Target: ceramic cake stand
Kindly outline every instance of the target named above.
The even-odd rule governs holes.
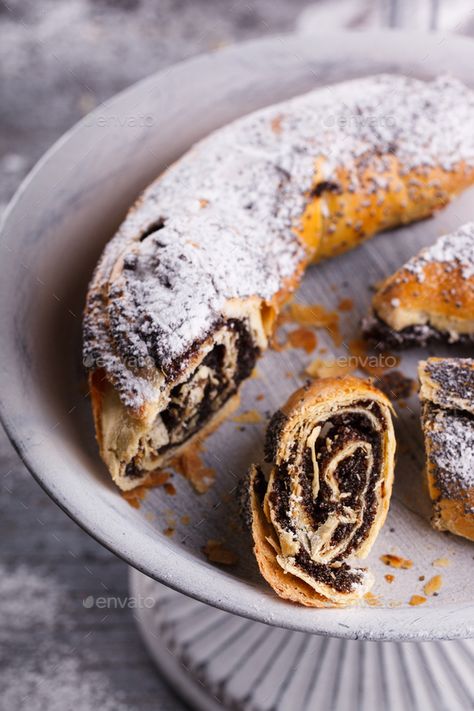
[[[415,642],[379,642],[320,636],[273,627],[222,611],[182,595],[131,569],[130,580],[131,595],[143,603],[137,608],[137,620],[143,639],[158,668],[176,691],[194,709],[205,711],[228,709],[235,711],[378,711],[424,710],[439,711],[467,711],[474,703],[474,640]]]

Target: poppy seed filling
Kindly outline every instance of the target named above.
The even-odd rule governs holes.
[[[247,325],[236,319],[229,319],[221,329],[221,337],[216,336],[214,345],[184,382],[178,384],[171,390],[168,406],[158,415],[154,426],[140,444],[138,453],[126,468],[126,477],[141,476],[144,470],[152,468],[159,455],[171,448],[183,444],[205,425],[218,410],[236,393],[241,382],[250,375],[260,351],[254,344]]]
[[[350,592],[361,580],[363,574],[343,561],[363,543],[374,521],[377,511],[377,487],[383,458],[384,417],[378,404],[365,399],[353,403],[326,421],[317,423],[321,429],[312,449],[306,432],[294,432],[292,450],[286,461],[275,464],[274,473],[267,495],[269,507],[279,528],[297,541],[294,557],[295,565],[316,580],[328,584],[339,592]],[[285,422],[283,413],[277,414],[270,425],[267,435],[267,452],[277,454]],[[322,532],[330,530],[330,537],[323,549],[318,549]],[[318,469],[319,484],[315,493],[315,461]],[[305,440],[304,449],[297,445],[301,439]],[[306,525],[306,539],[302,529]],[[376,429],[374,421],[381,425]]]

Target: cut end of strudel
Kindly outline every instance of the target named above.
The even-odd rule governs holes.
[[[474,359],[451,358],[447,359],[431,358],[419,364],[419,374],[421,385],[420,395],[422,402],[422,423],[425,439],[427,484],[433,504],[433,526],[439,530],[446,530],[474,541]]]
[[[381,230],[431,215],[474,181],[474,94],[454,78],[442,77],[430,83],[400,76],[380,75],[326,87],[251,114],[209,135],[169,168],[144,192],[102,255],[90,285],[84,319],[84,362],[90,373],[90,387],[96,432],[101,454],[116,484],[125,491],[143,483],[152,471],[166,465],[190,443],[210,432],[235,404],[240,383],[249,376],[256,359],[268,345],[278,311],[297,286],[307,264],[346,251]]]
[[[274,415],[267,430],[265,453],[269,471],[258,465],[251,466],[249,477],[248,511],[254,543],[254,551],[262,575],[280,597],[311,607],[347,606],[358,601],[372,587],[373,579],[368,569],[352,566],[351,557],[364,558],[371,548],[387,514],[393,482],[395,443],[390,404],[385,395],[368,383],[353,377],[319,380],[296,392],[282,409]]]
[[[373,315],[364,324],[364,333],[376,346],[390,348],[424,345],[431,340],[444,340],[450,342],[474,342],[474,221],[452,233],[441,237],[431,247],[424,249],[384,282],[373,298]]]

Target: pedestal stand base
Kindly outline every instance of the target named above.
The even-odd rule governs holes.
[[[197,711],[221,711],[226,708],[235,711],[370,711],[426,711],[466,711],[474,706],[474,641],[425,642],[421,643],[374,642],[338,639],[285,630],[244,619],[208,606],[167,588],[132,569],[130,582],[132,595],[141,602],[136,608],[139,628],[152,657],[161,672],[180,695]]]

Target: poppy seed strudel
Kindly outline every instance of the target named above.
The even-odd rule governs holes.
[[[318,380],[294,393],[284,407],[274,415],[267,430],[265,457],[270,466],[267,478],[261,465],[252,465],[249,476],[248,514],[254,542],[254,552],[262,575],[280,597],[311,607],[345,606],[356,602],[371,588],[374,579],[368,570],[350,565],[347,559],[353,556],[365,558],[386,518],[392,489],[395,449],[395,440],[391,416],[391,406],[385,395],[367,382],[349,376]]]
[[[364,333],[374,345],[386,348],[401,348],[416,345],[423,345],[432,340],[443,340],[449,342],[474,343],[474,222],[470,222],[452,233],[440,237],[431,247],[423,249],[383,283],[373,298],[373,314],[364,323]]]
[[[426,474],[429,493],[433,503],[432,525],[439,530],[446,531],[474,540],[474,358],[430,358],[418,364],[421,385],[420,394],[422,405],[422,424],[425,438],[426,460]]]

